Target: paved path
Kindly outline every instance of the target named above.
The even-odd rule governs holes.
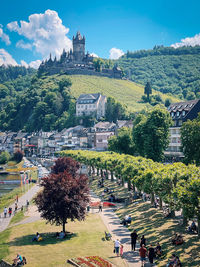
[[[136,251],[131,251],[130,232],[126,227],[121,224],[120,225],[120,220],[119,218],[111,208],[107,208],[109,209],[103,209],[103,211],[99,213],[105,225],[108,229],[108,230],[111,234],[113,240],[119,239],[122,244],[123,244],[124,248],[124,254],[123,256],[127,263],[129,267],[137,267],[141,266],[141,264],[139,254],[139,244],[137,244],[136,249]],[[90,192],[91,196],[91,200],[94,201],[98,201],[100,200],[92,191]],[[147,267],[152,266],[148,262],[144,265]],[[97,211],[98,213],[98,208]]]
[[[21,205],[26,206],[26,201],[28,200],[30,202],[34,196],[39,190],[40,189],[39,185],[34,185],[33,187],[22,196],[18,199],[18,209],[21,209]],[[10,222],[11,218],[15,215],[13,215],[10,217],[6,216],[8,217],[4,218],[4,214],[2,212],[0,215],[0,232],[4,231],[8,226]],[[14,203],[8,207],[12,207],[13,212],[15,208],[15,203]]]

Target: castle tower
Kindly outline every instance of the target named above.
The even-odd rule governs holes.
[[[85,55],[85,38],[84,36],[82,37],[79,31],[78,31],[75,38],[73,35],[73,52],[74,60],[78,62],[82,62],[83,59]]]

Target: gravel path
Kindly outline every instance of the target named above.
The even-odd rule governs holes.
[[[135,252],[131,250],[130,232],[126,227],[121,224],[120,225],[120,220],[119,218],[111,208],[107,208],[107,209],[104,208],[102,212],[99,213],[102,220],[110,233],[111,233],[113,241],[117,239],[123,244],[124,248],[124,252],[123,257],[126,261],[129,267],[137,267],[141,266],[141,264],[139,254],[139,245],[137,242],[136,250]],[[91,197],[91,201],[100,201],[100,199],[91,191],[90,193]],[[147,262],[144,267],[146,267],[153,266],[148,263],[148,259]],[[92,208],[91,213],[93,213],[94,211]],[[95,212],[98,212],[98,209],[94,209],[96,210]],[[152,265],[155,266],[157,265]]]
[[[29,203],[35,195],[40,189],[39,185],[34,185],[33,187],[22,196],[18,199],[18,209],[20,210],[22,206],[26,206],[26,202],[28,199]],[[2,212],[0,215],[0,232],[4,231],[8,226],[11,220],[11,218],[15,215],[13,215],[10,217],[6,216],[8,217],[4,218],[4,214]],[[14,203],[8,207],[12,207],[13,212],[15,208],[15,203]],[[31,217],[30,217],[30,218],[34,219]]]

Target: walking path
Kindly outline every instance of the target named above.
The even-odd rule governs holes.
[[[131,241],[130,236],[131,232],[124,226],[120,224],[120,220],[119,218],[111,208],[106,208],[108,209],[103,209],[103,211],[99,213],[101,218],[105,225],[108,229],[109,233],[111,233],[113,241],[114,240],[119,239],[119,241],[123,244],[124,248],[124,252],[123,257],[126,261],[129,267],[137,267],[141,266],[140,258],[139,253],[139,243],[137,243],[135,252],[131,250]],[[91,201],[100,201],[100,199],[91,191],[90,193],[91,197]],[[145,267],[147,267],[151,266],[148,262],[147,264],[146,262]]]
[[[23,205],[25,208],[27,200],[30,202],[35,195],[39,190],[40,188],[38,184],[36,185],[35,185],[28,191],[22,196],[18,199],[18,209],[20,210]],[[4,218],[4,213],[1,213],[0,216],[0,232],[4,231],[8,226],[11,220],[11,218],[15,215],[13,215],[10,217],[9,217],[8,213],[6,218]],[[8,207],[12,207],[13,212],[15,209],[15,203],[14,203]]]

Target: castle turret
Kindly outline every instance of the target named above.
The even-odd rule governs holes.
[[[73,52],[74,60],[78,62],[82,62],[82,61],[85,56],[85,38],[84,36],[82,37],[79,31],[78,31],[75,38],[73,35]]]

